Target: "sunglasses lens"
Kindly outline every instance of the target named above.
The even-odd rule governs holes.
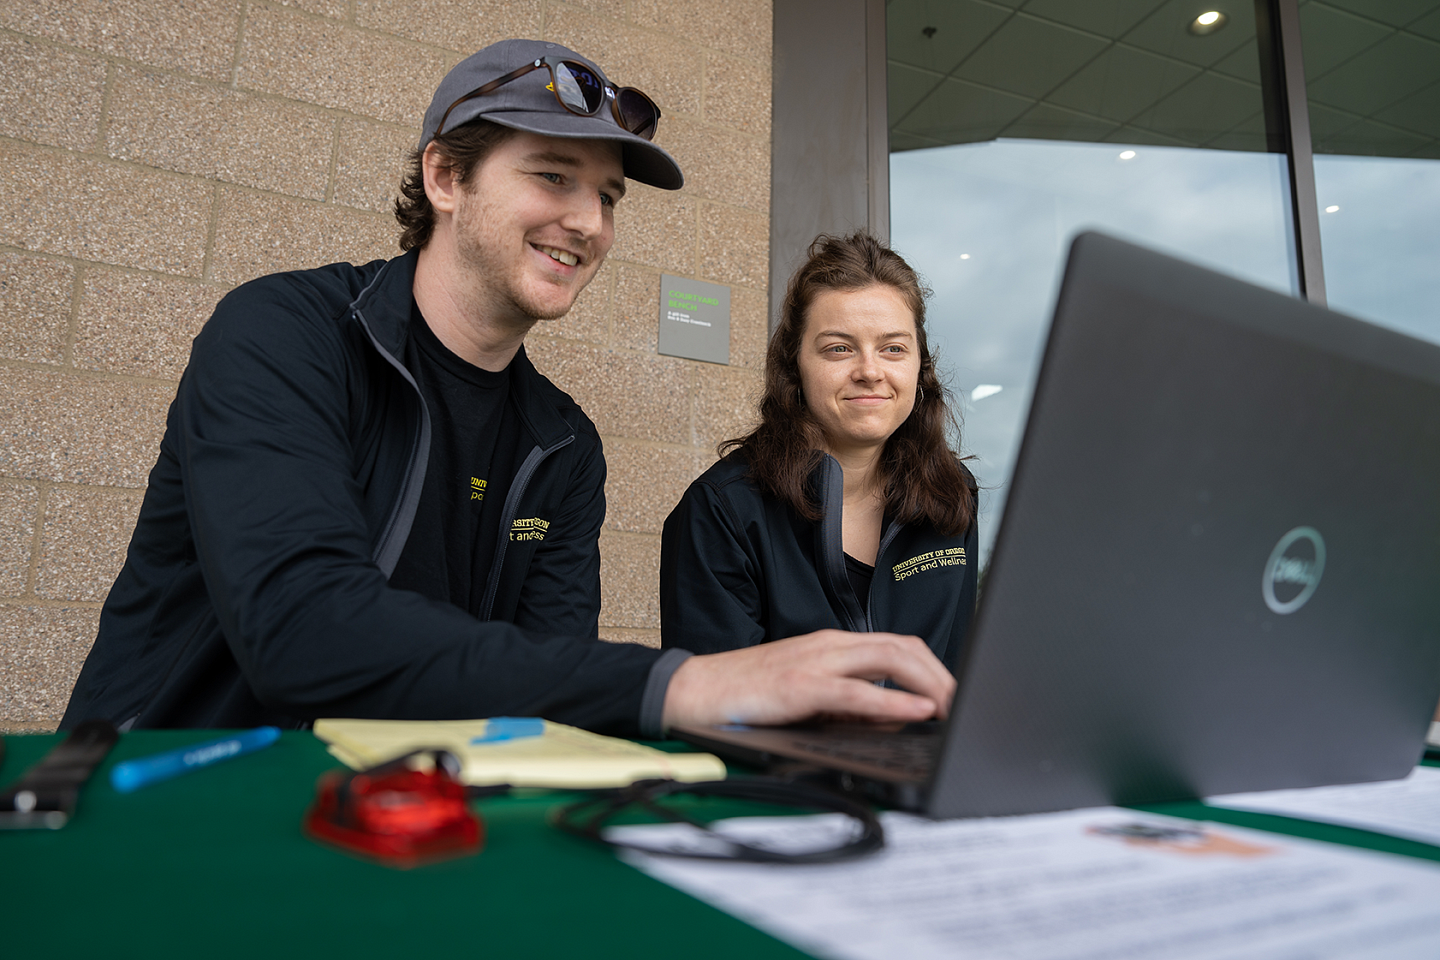
[[[554,66],[554,74],[558,94],[563,104],[575,112],[586,116],[595,114],[604,102],[604,87],[602,81],[594,72],[584,65],[573,61],[564,61]]]
[[[616,96],[622,126],[628,131],[648,140],[653,139],[658,125],[659,113],[658,107],[644,94],[633,88],[625,87],[618,90]]]

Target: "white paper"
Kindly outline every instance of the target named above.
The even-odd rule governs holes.
[[[1041,816],[936,822],[894,813],[882,815],[888,842],[883,852],[859,860],[815,867],[690,860],[629,852],[622,855],[636,867],[817,956],[850,960],[969,958],[976,960],[1329,960],[1433,960],[1440,955],[1440,867],[1421,861],[1110,808],[1102,808]],[[811,846],[820,832],[838,825],[834,814],[811,818],[750,818],[724,822],[724,831],[779,846]],[[667,825],[615,828],[616,835],[652,846],[692,842],[690,827]]]
[[[1204,801],[1209,805],[1343,825],[1440,845],[1440,768],[1417,767],[1407,778],[1393,781],[1226,795],[1208,798]]]

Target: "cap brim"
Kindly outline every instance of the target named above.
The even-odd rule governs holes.
[[[627,178],[666,190],[677,190],[684,186],[684,177],[679,165],[670,154],[654,143],[622,129],[609,118],[587,117],[560,111],[512,111],[485,112],[483,119],[515,129],[547,136],[572,139],[599,139],[621,143],[624,174]]]

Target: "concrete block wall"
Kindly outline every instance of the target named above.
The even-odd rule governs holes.
[[[657,574],[661,523],[688,482],[712,461],[715,443],[742,430],[751,417],[765,342],[769,220],[771,0],[263,0],[9,0],[0,6],[0,314],[0,729],[53,729],[95,633],[100,607],[120,566],[191,338],[223,294],[241,281],[275,270],[394,256],[398,231],[387,209],[430,94],[449,66],[476,49],[506,36],[534,36],[570,45],[600,63],[614,81],[646,90],[665,112],[658,140],[680,159],[688,186],[675,194],[635,185],[617,211],[617,241],[609,260],[568,317],[536,327],[527,347],[537,366],[578,399],[600,427],[609,463],[609,513],[601,542],[605,640],[658,644]],[[662,271],[731,286],[732,365],[718,366],[657,355],[656,318]]]

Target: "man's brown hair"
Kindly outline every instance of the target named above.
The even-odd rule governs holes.
[[[478,165],[495,149],[516,133],[514,129],[482,119],[478,119],[436,136],[431,142],[435,144],[441,159],[451,172],[457,184],[466,184]],[[435,222],[435,211],[424,189],[423,150],[412,150],[407,159],[406,171],[394,204],[394,214],[402,229],[399,245],[405,251],[426,245],[433,233]]]
[[[905,259],[862,230],[845,237],[821,235],[809,246],[807,260],[789,281],[779,324],[768,345],[759,425],[746,436],[723,441],[717,449],[721,457],[737,449],[748,462],[750,476],[765,492],[788,504],[805,520],[820,520],[820,510],[809,488],[809,477],[823,454],[823,431],[804,400],[799,363],[808,310],[822,292],[853,291],[881,285],[898,292],[914,316],[920,367],[913,412],[887,440],[879,464],[887,512],[901,523],[928,522],[947,536],[958,536],[969,528],[975,517],[976,483],[960,456],[949,447],[947,429],[959,440],[959,426],[949,406],[949,392],[938,377],[925,331],[925,301],[930,293]]]

